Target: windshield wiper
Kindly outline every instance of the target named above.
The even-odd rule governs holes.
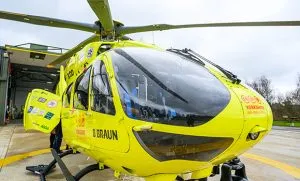
[[[173,52],[187,57],[189,58],[193,58],[193,60],[198,60],[203,63],[204,66],[203,59],[206,63],[207,62],[212,65],[218,69],[229,79],[234,83],[238,84],[242,81],[239,79],[238,79],[236,75],[229,71],[216,64],[204,57],[190,49],[188,49],[186,48],[181,50],[177,49],[167,49],[167,51]]]
[[[184,57],[192,60],[196,62],[197,63],[201,64],[203,67],[205,64],[201,59],[194,55],[188,52],[183,51],[186,49],[180,50],[181,49],[176,49],[170,48],[172,49],[168,49],[166,50],[180,55]]]

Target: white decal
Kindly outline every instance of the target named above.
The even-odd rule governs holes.
[[[79,52],[79,61],[82,61],[83,60],[85,56],[85,52],[84,51],[80,51],[82,52]]]
[[[35,114],[39,112],[39,108],[33,108],[31,112],[33,114]]]
[[[47,105],[49,108],[53,108],[57,106],[57,101],[56,100],[52,100],[48,102]]]
[[[87,58],[88,58],[92,57],[93,53],[93,48],[89,48],[87,54]]]
[[[44,115],[46,111],[44,110],[40,110],[39,114],[40,116],[44,116]]]

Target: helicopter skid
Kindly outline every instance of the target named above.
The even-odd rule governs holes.
[[[67,181],[77,181],[81,179],[84,176],[89,173],[93,171],[100,170],[100,171],[108,168],[107,166],[99,164],[94,164],[90,165],[85,168],[81,170],[74,176],[72,175],[64,163],[61,159],[60,155],[58,155],[56,151],[53,148],[51,151],[54,158],[57,162],[61,170]]]
[[[60,154],[59,154],[53,149],[51,149],[52,154],[54,158],[52,162],[48,165],[26,166],[26,170],[30,171],[35,174],[40,176],[40,180],[42,181],[46,181],[46,176],[52,169],[56,167],[55,164],[58,163],[58,164],[61,169],[61,170],[67,181],[77,181],[81,179],[82,177],[91,172],[97,170],[103,170],[109,167],[106,167],[108,166],[97,164],[93,164],[88,166],[80,171],[74,176],[72,175],[64,163],[61,158],[70,154],[76,154],[79,152],[75,152],[71,149],[68,150]]]
[[[241,159],[236,158],[228,162],[226,162],[222,165],[221,170],[221,177],[220,181],[248,181],[246,174],[245,165],[239,160]],[[235,171],[234,175],[232,175],[232,171],[234,170]]]
[[[52,169],[56,167],[55,165],[57,161],[56,160],[55,158],[50,164],[46,165],[29,166],[26,167],[26,170],[30,171],[35,174],[40,176],[40,180],[43,181],[47,180],[46,179],[46,176]],[[73,154],[73,150],[71,149],[69,150],[68,150],[60,154],[59,157],[61,158],[70,154]]]

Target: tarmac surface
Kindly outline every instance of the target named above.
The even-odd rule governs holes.
[[[300,181],[300,128],[284,127],[274,127],[271,132],[264,140],[249,151],[241,156],[241,160],[245,163],[248,179],[252,181]],[[48,148],[49,146],[49,135],[35,132],[25,132],[21,124],[15,124],[2,127],[0,127],[0,180],[7,180],[26,181],[39,180],[39,177],[25,170],[26,166],[44,164],[48,164],[53,158]],[[89,158],[81,154],[72,155],[66,156],[63,160],[72,173],[75,173],[94,162],[92,158]],[[95,171],[80,179],[85,181],[92,180],[106,181],[121,180],[128,180],[140,181],[144,179],[140,178],[137,178],[129,176],[123,176],[119,179],[114,178],[112,170],[105,170],[100,172]],[[58,181],[65,180],[60,169],[57,167],[47,176],[47,180],[52,181]],[[220,180],[220,176],[215,176],[208,179],[210,181],[215,181]]]

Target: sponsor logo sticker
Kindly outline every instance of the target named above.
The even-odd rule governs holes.
[[[87,52],[87,58],[88,58],[92,57],[93,53],[93,48],[89,48]]]
[[[39,97],[38,100],[38,102],[44,103],[48,100],[42,97]]]
[[[48,102],[47,105],[49,108],[53,108],[57,106],[57,101],[56,100],[52,100]]]
[[[34,114],[38,113],[39,112],[39,108],[36,108],[36,107],[32,109],[31,113]]]
[[[49,127],[45,125],[41,125],[41,129],[42,128],[46,130],[49,130]]]
[[[31,113],[33,109],[33,106],[30,106],[28,109],[27,113]]]
[[[54,114],[50,112],[47,112],[45,116],[43,117],[49,120],[54,116]]]
[[[40,110],[38,114],[40,116],[44,116],[46,111],[44,110]]]

